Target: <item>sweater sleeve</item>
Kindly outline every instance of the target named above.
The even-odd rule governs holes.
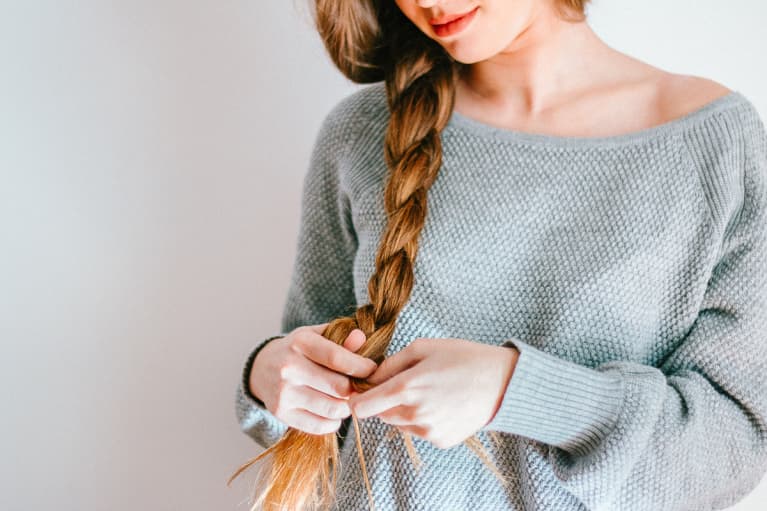
[[[543,443],[550,466],[565,489],[582,501],[588,509],[683,509],[688,510],[721,509],[738,501],[758,484],[767,469],[767,135],[763,124],[753,109],[747,111],[741,134],[743,194],[739,212],[721,229],[720,244],[696,319],[682,340],[658,368],[627,361],[610,361],[593,369],[563,360],[516,339],[507,341],[505,346],[515,346],[521,353],[497,414],[481,429],[520,435]]]
[[[308,169],[303,179],[300,223],[292,274],[282,315],[280,334],[258,342],[249,353],[236,389],[235,404],[236,414],[241,430],[265,448],[277,442],[288,427],[278,419],[249,391],[249,373],[256,355],[269,341],[286,335],[299,326],[324,323],[340,316],[352,313],[356,308],[353,279],[353,261],[357,246],[357,240],[351,219],[349,201],[341,186],[338,172],[350,140],[348,131],[352,128],[350,102],[353,98],[339,103],[325,116],[314,143]]]

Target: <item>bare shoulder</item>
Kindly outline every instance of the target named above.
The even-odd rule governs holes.
[[[658,83],[658,108],[663,118],[670,119],[677,118],[699,109],[711,102],[729,94],[732,90],[717,81],[700,76],[665,73],[663,77]]]

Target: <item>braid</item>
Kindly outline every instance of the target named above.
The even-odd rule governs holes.
[[[388,219],[376,257],[375,270],[369,281],[368,291],[371,302],[358,308],[353,316],[336,318],[329,323],[322,335],[337,344],[342,344],[355,327],[365,332],[367,340],[357,353],[380,363],[384,358],[392,336],[398,315],[408,300],[414,284],[414,263],[418,248],[418,239],[426,219],[428,190],[436,179],[442,160],[441,133],[448,121],[453,108],[457,68],[443,52],[424,53],[422,48],[419,53],[404,58],[386,77],[386,89],[391,114],[385,138],[385,157],[389,172],[384,194],[384,204]],[[334,434],[316,435],[289,428],[284,436],[275,444],[255,458],[253,462],[273,452],[271,469],[266,478],[263,491],[256,505],[264,501],[268,503],[266,510],[324,509],[333,499],[338,462],[338,446]],[[491,464],[482,444],[475,436],[464,442],[505,482],[499,471]],[[356,416],[353,416],[358,452],[372,509],[372,491],[366,472]],[[409,433],[402,432],[407,449],[416,466],[420,464]],[[363,379],[351,377],[351,386],[357,392],[367,391],[372,385]]]
[[[350,60],[331,48],[350,48],[355,46],[341,36],[331,22],[332,16],[318,19],[318,26],[337,65],[362,84],[384,76],[390,116],[385,137],[384,156],[389,171],[384,192],[384,204],[387,220],[375,260],[375,270],[368,283],[369,303],[357,308],[353,315],[334,318],[321,335],[341,346],[353,329],[360,329],[366,334],[366,341],[357,353],[380,364],[384,359],[395,328],[397,317],[409,298],[414,284],[414,264],[418,249],[418,240],[426,219],[428,191],[436,179],[442,163],[441,133],[447,124],[454,106],[456,81],[461,67],[440,46],[425,37],[411,24],[402,22],[400,11],[383,3],[377,6],[379,18],[385,21],[393,15],[400,17],[399,22],[388,21],[385,25],[397,25],[397,33],[386,34],[387,47],[379,44],[383,36],[360,21],[371,17],[362,12],[354,26],[363,27],[375,42],[375,58],[380,58],[383,50],[388,50],[387,58],[375,66],[364,59]],[[330,506],[335,497],[339,455],[336,434],[314,435],[289,427],[277,442],[243,465],[230,477],[229,482],[250,466],[271,453],[271,457],[259,472],[260,490],[251,509],[256,510],[262,503],[264,511],[323,510]],[[476,454],[505,486],[508,482],[490,459],[481,441],[476,435],[463,442]],[[374,504],[361,446],[358,421],[352,414],[359,458],[372,510]],[[401,432],[408,452],[417,468],[421,465],[409,433]],[[374,386],[363,379],[351,377],[351,388],[357,392],[364,392]],[[327,11],[342,9],[347,3],[338,0],[322,1]],[[500,444],[498,433],[490,430],[491,439]]]

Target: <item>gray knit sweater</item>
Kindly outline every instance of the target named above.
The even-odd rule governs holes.
[[[443,166],[429,193],[428,211],[415,264],[415,287],[398,319],[387,356],[419,337],[466,339],[481,343],[516,346],[521,354],[497,414],[478,435],[512,485],[507,490],[464,443],[445,450],[412,436],[423,465],[417,473],[399,435],[387,435],[393,427],[374,417],[361,420],[361,438],[377,510],[553,510],[710,510],[731,506],[755,487],[767,469],[767,131],[755,106],[740,92],[732,91],[690,113],[660,125],[622,135],[602,137],[562,137],[496,128],[454,112],[443,134]],[[304,180],[301,223],[292,277],[283,314],[280,336],[301,325],[324,323],[369,302],[366,289],[385,222],[383,138],[389,115],[382,82],[360,88],[339,102],[323,121]],[[236,414],[243,431],[264,447],[273,444],[286,428],[248,391],[246,378],[253,356],[247,360],[236,394]],[[342,446],[337,510],[369,509],[352,430]],[[502,445],[493,444],[490,431],[502,432]]]

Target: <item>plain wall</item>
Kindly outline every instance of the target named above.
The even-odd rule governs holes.
[[[313,140],[324,114],[354,87],[329,63],[301,0],[204,1],[196,0],[28,0],[0,3],[0,405],[0,510],[203,510],[246,509],[252,472],[247,472],[229,488],[224,484],[233,470],[261,450],[237,428],[233,393],[246,356],[255,341],[278,332],[298,233],[301,184]],[[709,77],[744,93],[767,115],[767,76],[765,69],[767,5],[761,0],[724,2],[598,0],[590,8],[591,26],[612,46],[669,71]],[[766,482],[734,509],[756,511],[767,496]]]

